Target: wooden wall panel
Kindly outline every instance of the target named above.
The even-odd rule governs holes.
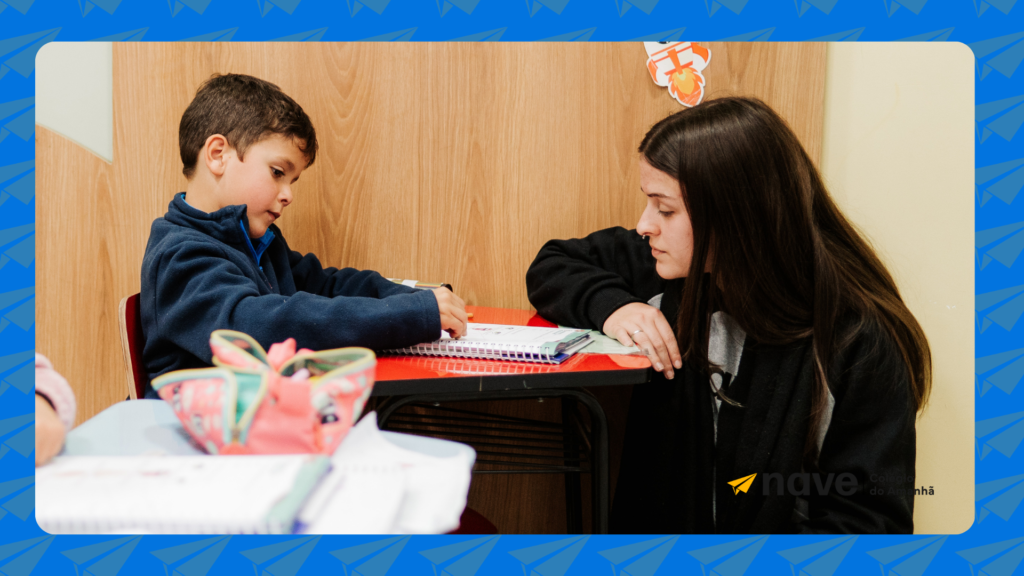
[[[712,58],[704,73],[707,80],[706,98],[733,96],[757,96],[785,118],[813,160],[818,163],[821,157],[821,137],[824,118],[824,83],[826,63],[826,43],[735,43],[709,42],[708,46],[712,53]]]
[[[123,225],[112,188],[112,168],[107,162],[60,135],[38,125],[36,129],[37,243],[36,315],[37,329],[37,351],[49,357],[57,370],[67,378],[75,393],[78,405],[77,423],[127,397],[116,315],[119,297],[115,291],[117,270],[126,268],[121,251],[112,244],[113,230]]]
[[[214,72],[242,72],[273,80],[303,105],[317,127],[321,148],[317,162],[301,178],[295,201],[279,223],[293,248],[316,253],[325,263],[375,269],[390,276],[448,280],[470,304],[529,308],[522,275],[544,240],[576,236],[612,225],[633,226],[642,208],[635,149],[649,125],[680,107],[649,79],[639,44],[301,44],[186,44],[115,45],[115,150],[149,150],[153,162],[115,162],[119,186],[141,193],[130,201],[151,219],[162,214],[171,193],[184,188],[176,146],[177,124],[196,87]],[[752,94],[764,98],[790,121],[815,158],[819,154],[825,45],[712,43],[712,63],[706,71],[709,95]],[[144,246],[137,235],[127,239]]]
[[[173,193],[186,188],[177,147],[177,123],[199,84],[216,72],[248,73],[273,81],[302,105],[315,123],[321,147],[317,162],[301,176],[294,202],[279,223],[293,249],[316,253],[326,265],[376,269],[387,276],[450,281],[468,304],[529,309],[523,277],[538,249],[547,239],[577,237],[611,225],[633,227],[643,207],[635,150],[648,127],[680,106],[650,80],[640,43],[445,43],[427,44],[358,43],[340,44],[269,43],[114,43],[114,162],[112,167],[41,129],[37,146],[39,251],[38,344],[72,380],[80,397],[80,421],[125,396],[115,312],[120,297],[139,291],[139,272],[151,221],[164,213]],[[706,71],[708,97],[736,94],[756,95],[775,107],[791,124],[814,159],[820,156],[825,57],[825,44],[710,44],[713,58]],[[561,476],[492,477],[476,478],[470,501],[506,531],[562,531]],[[599,394],[611,418],[613,448],[619,444],[629,389],[608,389]],[[534,415],[537,407],[521,403],[499,408],[510,415]]]

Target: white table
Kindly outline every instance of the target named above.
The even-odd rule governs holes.
[[[331,534],[354,533],[384,533],[389,525],[397,533],[430,533],[457,528],[469,483],[469,471],[477,455],[472,448],[457,442],[372,429],[376,444],[371,447],[365,444],[372,423],[364,422],[362,427],[353,431],[353,444],[342,443],[341,450],[348,446],[349,451],[335,457],[360,459],[361,450],[366,454],[389,454],[403,472],[396,485],[381,489],[381,483],[359,488],[368,494],[378,487],[389,495],[398,491],[394,500],[379,493],[373,500],[376,514],[368,514],[363,510],[366,499],[353,497],[356,484],[348,485],[350,494],[332,491],[339,485],[330,475],[321,480],[320,495],[333,494],[318,499],[316,491],[311,495],[303,514],[311,510],[309,519],[301,519],[307,530]],[[169,405],[161,400],[129,400],[109,407],[69,433],[61,456],[169,456],[200,456],[206,454],[189,436]],[[450,472],[452,464],[465,475],[463,482],[451,482]],[[337,518],[361,518],[361,521],[338,523]],[[376,520],[392,522],[380,525],[374,524]],[[326,514],[322,510],[347,512]],[[326,518],[326,524],[318,522],[317,517]],[[448,462],[438,467],[437,462]],[[383,478],[394,482],[393,477]]]

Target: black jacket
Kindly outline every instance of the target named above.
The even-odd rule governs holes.
[[[362,346],[374,349],[401,347],[439,338],[441,330],[439,312],[434,294],[393,283],[375,272],[350,269],[323,268],[315,256],[291,251],[276,225],[269,228],[275,236],[256,263],[247,234],[246,205],[231,206],[208,214],[190,206],[177,193],[164,217],[154,220],[142,265],[140,305],[145,342],[143,360],[150,379],[172,370],[210,366],[212,356],[209,341],[211,331],[228,328],[249,334],[265,348],[293,336],[299,346],[317,350],[349,346]]]
[[[798,477],[792,487],[779,485],[802,473],[802,452],[806,436],[814,365],[809,339],[784,346],[767,346],[745,339],[739,370],[727,391],[743,408],[722,404],[715,424],[708,378],[686,365],[671,382],[656,372],[650,383],[633,388],[622,462],[612,515],[613,532],[660,533],[907,533],[912,532],[916,449],[915,414],[904,365],[893,342],[879,326],[869,321],[850,345],[831,362],[828,385],[835,403],[817,462],[817,478],[810,475],[807,490]],[[549,241],[541,250],[527,273],[528,296],[541,315],[560,324],[600,330],[608,316],[626,303],[646,301],[663,292],[661,308],[674,330],[683,280],[667,281],[658,277],[648,243],[634,231],[613,227],[580,239]],[[758,473],[747,493],[735,493],[728,481]],[[840,490],[836,483],[844,472],[849,474]]]

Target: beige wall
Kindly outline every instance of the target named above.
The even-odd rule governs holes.
[[[973,524],[974,465],[973,444],[974,422],[974,271],[973,256],[974,232],[974,107],[973,54],[964,44],[924,43],[835,43],[829,45],[821,169],[835,198],[846,213],[874,244],[895,277],[905,301],[926,332],[933,356],[934,381],[930,404],[918,422],[917,486],[934,486],[935,496],[917,497],[914,507],[917,533],[961,533]]]
[[[78,144],[109,163],[113,160],[112,42],[83,42],[57,43],[51,42],[42,47],[36,57],[36,123]]]

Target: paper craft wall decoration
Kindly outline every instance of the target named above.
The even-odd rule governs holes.
[[[695,42],[643,42],[648,56],[647,67],[656,85],[668,87],[669,93],[681,104],[690,108],[698,104],[703,100],[705,79],[701,72],[708,64],[711,58],[710,49]]]

